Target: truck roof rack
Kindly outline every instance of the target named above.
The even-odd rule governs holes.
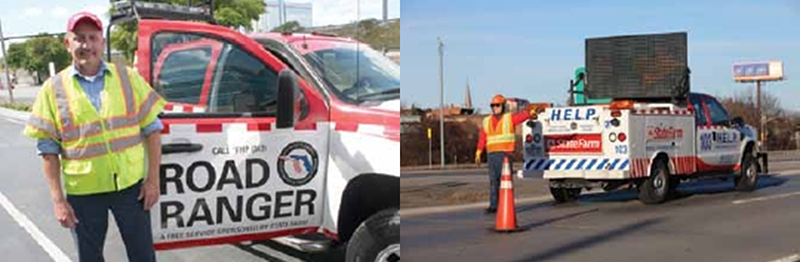
[[[213,17],[214,5],[213,0],[196,0],[197,4],[193,4],[193,0],[188,0],[188,5],[179,5],[163,3],[140,2],[135,0],[110,0],[112,7],[110,13],[110,17],[106,32],[106,44],[107,60],[111,61],[111,26],[124,22],[145,19],[156,19],[186,21],[201,21],[213,24],[217,24]]]
[[[202,21],[214,24],[213,11],[214,7],[213,0],[202,0],[194,6],[191,0],[187,6],[163,3],[141,2],[134,0],[110,0],[112,5],[112,9],[110,13],[110,25],[133,20],[144,19],[159,19],[189,21]]]

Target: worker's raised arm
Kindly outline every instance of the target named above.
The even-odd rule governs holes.
[[[518,113],[513,114],[512,118],[512,122],[514,126],[520,125],[521,124],[530,118],[530,113],[527,111],[523,111]]]

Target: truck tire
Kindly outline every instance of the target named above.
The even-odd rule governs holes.
[[[656,204],[663,203],[670,196],[670,179],[669,170],[665,160],[660,160],[656,162],[656,166],[652,170],[650,176],[638,186],[640,201],[646,204]]]
[[[741,191],[747,192],[752,191],[756,188],[758,179],[758,165],[755,160],[752,154],[748,151],[743,159],[739,175],[735,177],[734,181],[736,190]]]
[[[360,224],[349,241],[346,248],[346,262],[387,261],[400,261],[400,217],[397,209],[387,209],[375,213]]]
[[[560,188],[550,187],[550,191],[556,203],[563,203],[575,201],[579,198],[582,188]]]
[[[670,195],[674,195],[677,191],[677,189],[679,186],[681,182],[680,178],[675,176],[671,176],[670,179],[669,184],[669,188],[670,192],[669,193]]]

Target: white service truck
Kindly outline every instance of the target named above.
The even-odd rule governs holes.
[[[340,247],[345,247],[345,261],[400,261],[399,171],[400,149],[400,67],[369,46],[352,39],[320,34],[270,33],[245,34],[213,23],[213,0],[203,0],[203,7],[131,1],[117,1],[111,14],[110,25],[134,20],[136,24],[135,68],[145,80],[168,101],[161,116],[164,128],[161,132],[162,150],[159,202],[152,208],[151,217],[155,250],[165,250],[270,239],[307,252],[320,252]]]
[[[640,102],[633,100],[615,100],[607,104],[547,108],[540,111],[535,120],[529,120],[523,127],[524,149],[524,164],[522,173],[524,177],[541,177],[547,180],[553,197],[558,203],[576,200],[584,188],[601,188],[611,190],[625,186],[634,186],[638,189],[640,201],[650,204],[659,203],[667,200],[681,181],[707,175],[732,175],[737,190],[750,191],[756,187],[760,168],[757,159],[758,149],[755,129],[744,124],[741,118],[731,118],[724,107],[713,97],[704,94],[690,93],[685,99],[666,103]]]

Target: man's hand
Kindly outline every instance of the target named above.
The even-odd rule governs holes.
[[[482,150],[477,150],[475,154],[475,162],[478,166],[479,165],[481,164],[481,160]]]
[[[148,168],[147,175],[141,188],[138,199],[140,200],[144,199],[144,210],[149,210],[158,200],[160,194],[159,169],[161,161],[161,141],[159,132],[153,132],[147,136],[147,149],[148,161],[147,166]]]
[[[69,228],[74,228],[78,222],[77,218],[74,211],[69,203],[65,200],[61,200],[54,203],[54,210],[56,218],[62,227]]]
[[[536,107],[530,107],[528,111],[529,115],[529,119],[534,120],[536,119],[538,115],[541,111],[541,109]]]
[[[138,195],[138,200],[144,199],[144,210],[148,210],[158,201],[160,190],[160,186],[158,182],[153,179],[146,179],[141,187],[139,197]]]

